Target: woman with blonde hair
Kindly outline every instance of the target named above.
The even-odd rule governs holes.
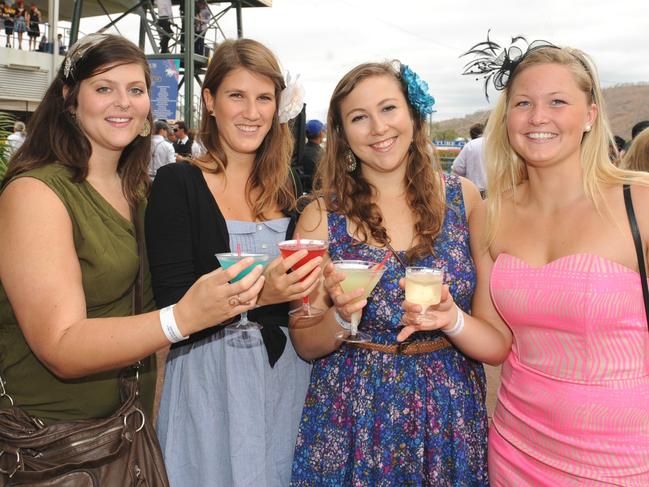
[[[488,198],[475,213],[474,256],[479,273],[474,312],[495,322],[494,308],[513,333],[513,345],[502,370],[502,381],[489,438],[489,470],[492,486],[551,486],[584,483],[591,485],[649,485],[649,336],[644,295],[649,213],[636,211],[640,239],[635,240],[628,208],[630,203],[638,209],[649,205],[649,179],[646,175],[617,168],[609,161],[610,134],[595,66],[583,52],[537,40],[525,49],[501,49],[489,40],[469,51],[478,56],[466,72],[484,74],[502,93],[486,127],[486,156],[488,163]]]
[[[278,242],[292,237],[296,214],[296,179],[289,170],[293,143],[287,122],[301,110],[302,103],[295,85],[287,85],[276,57],[267,47],[251,39],[227,40],[219,45],[208,67],[203,86],[203,106],[199,138],[206,154],[190,161],[166,165],[159,170],[152,186],[146,217],[146,231],[155,300],[159,307],[167,306],[183,296],[201,275],[221,266],[215,254],[239,251],[245,254],[261,254],[269,257],[263,290],[258,302],[261,308],[250,311],[250,319],[263,325],[261,329],[242,332],[217,328],[190,337],[187,341],[173,345],[167,361],[157,429],[172,486],[288,485],[297,427],[310,371],[309,364],[298,357],[287,337],[288,301],[306,296],[318,282],[320,258],[289,274],[287,270],[306,255],[305,249],[285,259],[279,257]]]
[[[628,170],[649,172],[649,129],[645,129],[638,134],[633,140],[628,150],[622,158],[621,167]]]

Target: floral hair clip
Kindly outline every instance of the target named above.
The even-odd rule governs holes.
[[[423,119],[434,112],[433,107],[435,103],[435,99],[429,94],[429,88],[427,83],[423,80],[411,69],[407,65],[401,64],[400,67],[400,75],[406,86],[407,90],[408,101],[416,110]]]
[[[110,34],[98,33],[92,33],[79,40],[71,46],[63,63],[63,74],[65,79],[68,80],[72,77],[74,77],[74,72],[75,66],[78,62],[88,51],[90,49],[98,44],[107,38]]]
[[[286,87],[280,92],[278,107],[278,119],[280,123],[286,123],[294,118],[302,111],[304,103],[305,91],[301,83],[298,81],[299,75],[294,79],[292,79],[290,73],[287,72],[285,77],[286,79]]]
[[[521,61],[530,53],[544,47],[557,47],[549,42],[542,40],[536,40],[529,44],[523,36],[513,37],[508,48],[502,47],[489,39],[490,29],[487,34],[487,40],[475,45],[459,57],[471,55],[478,56],[465,65],[462,75],[482,75],[485,80],[484,88],[486,98],[489,102],[488,87],[490,80],[495,89],[500,91],[506,88],[513,73]],[[525,49],[521,48],[516,43],[526,43]]]

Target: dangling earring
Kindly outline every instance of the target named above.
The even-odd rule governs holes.
[[[348,148],[346,152],[345,151],[344,159],[346,163],[346,169],[348,173],[351,173],[356,169],[357,165],[357,160],[355,155],[352,150]]]
[[[151,131],[151,127],[150,123],[148,119],[145,119],[143,126],[139,134],[142,137],[146,137],[150,135]]]
[[[586,125],[585,128],[585,132],[590,132],[591,130],[591,125]]]

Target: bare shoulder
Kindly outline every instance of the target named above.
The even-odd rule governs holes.
[[[649,206],[649,186],[642,184],[632,184],[631,191],[632,201],[635,215],[644,241],[649,240],[649,212],[643,210]]]
[[[23,216],[29,216],[24,221],[28,224],[33,225],[35,219],[42,219],[47,220],[53,218],[67,217],[67,212],[60,198],[44,182],[32,177],[21,177],[9,183],[0,196],[0,222],[4,223]]]
[[[467,217],[470,217],[472,212],[482,201],[480,193],[475,184],[466,178],[460,176],[460,180]]]
[[[649,185],[635,183],[631,185],[631,190],[634,207],[637,206],[645,208],[649,201]]]
[[[0,196],[0,234],[13,236],[9,239],[0,239],[0,256],[4,262],[9,259],[8,255],[28,257],[33,252],[41,252],[46,248],[52,253],[58,244],[72,241],[72,224],[68,212],[60,198],[44,183],[36,178],[28,177],[21,177],[9,183]]]
[[[327,227],[327,212],[324,200],[321,198],[317,198],[310,202],[302,211],[299,218],[296,229],[301,235],[319,239],[326,239],[328,234]]]

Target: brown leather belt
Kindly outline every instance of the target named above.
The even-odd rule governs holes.
[[[413,355],[434,352],[451,346],[451,343],[444,337],[440,337],[430,341],[416,341],[410,342],[406,341],[398,344],[382,344],[370,342],[352,343],[348,343],[348,345],[358,348],[399,355]]]

